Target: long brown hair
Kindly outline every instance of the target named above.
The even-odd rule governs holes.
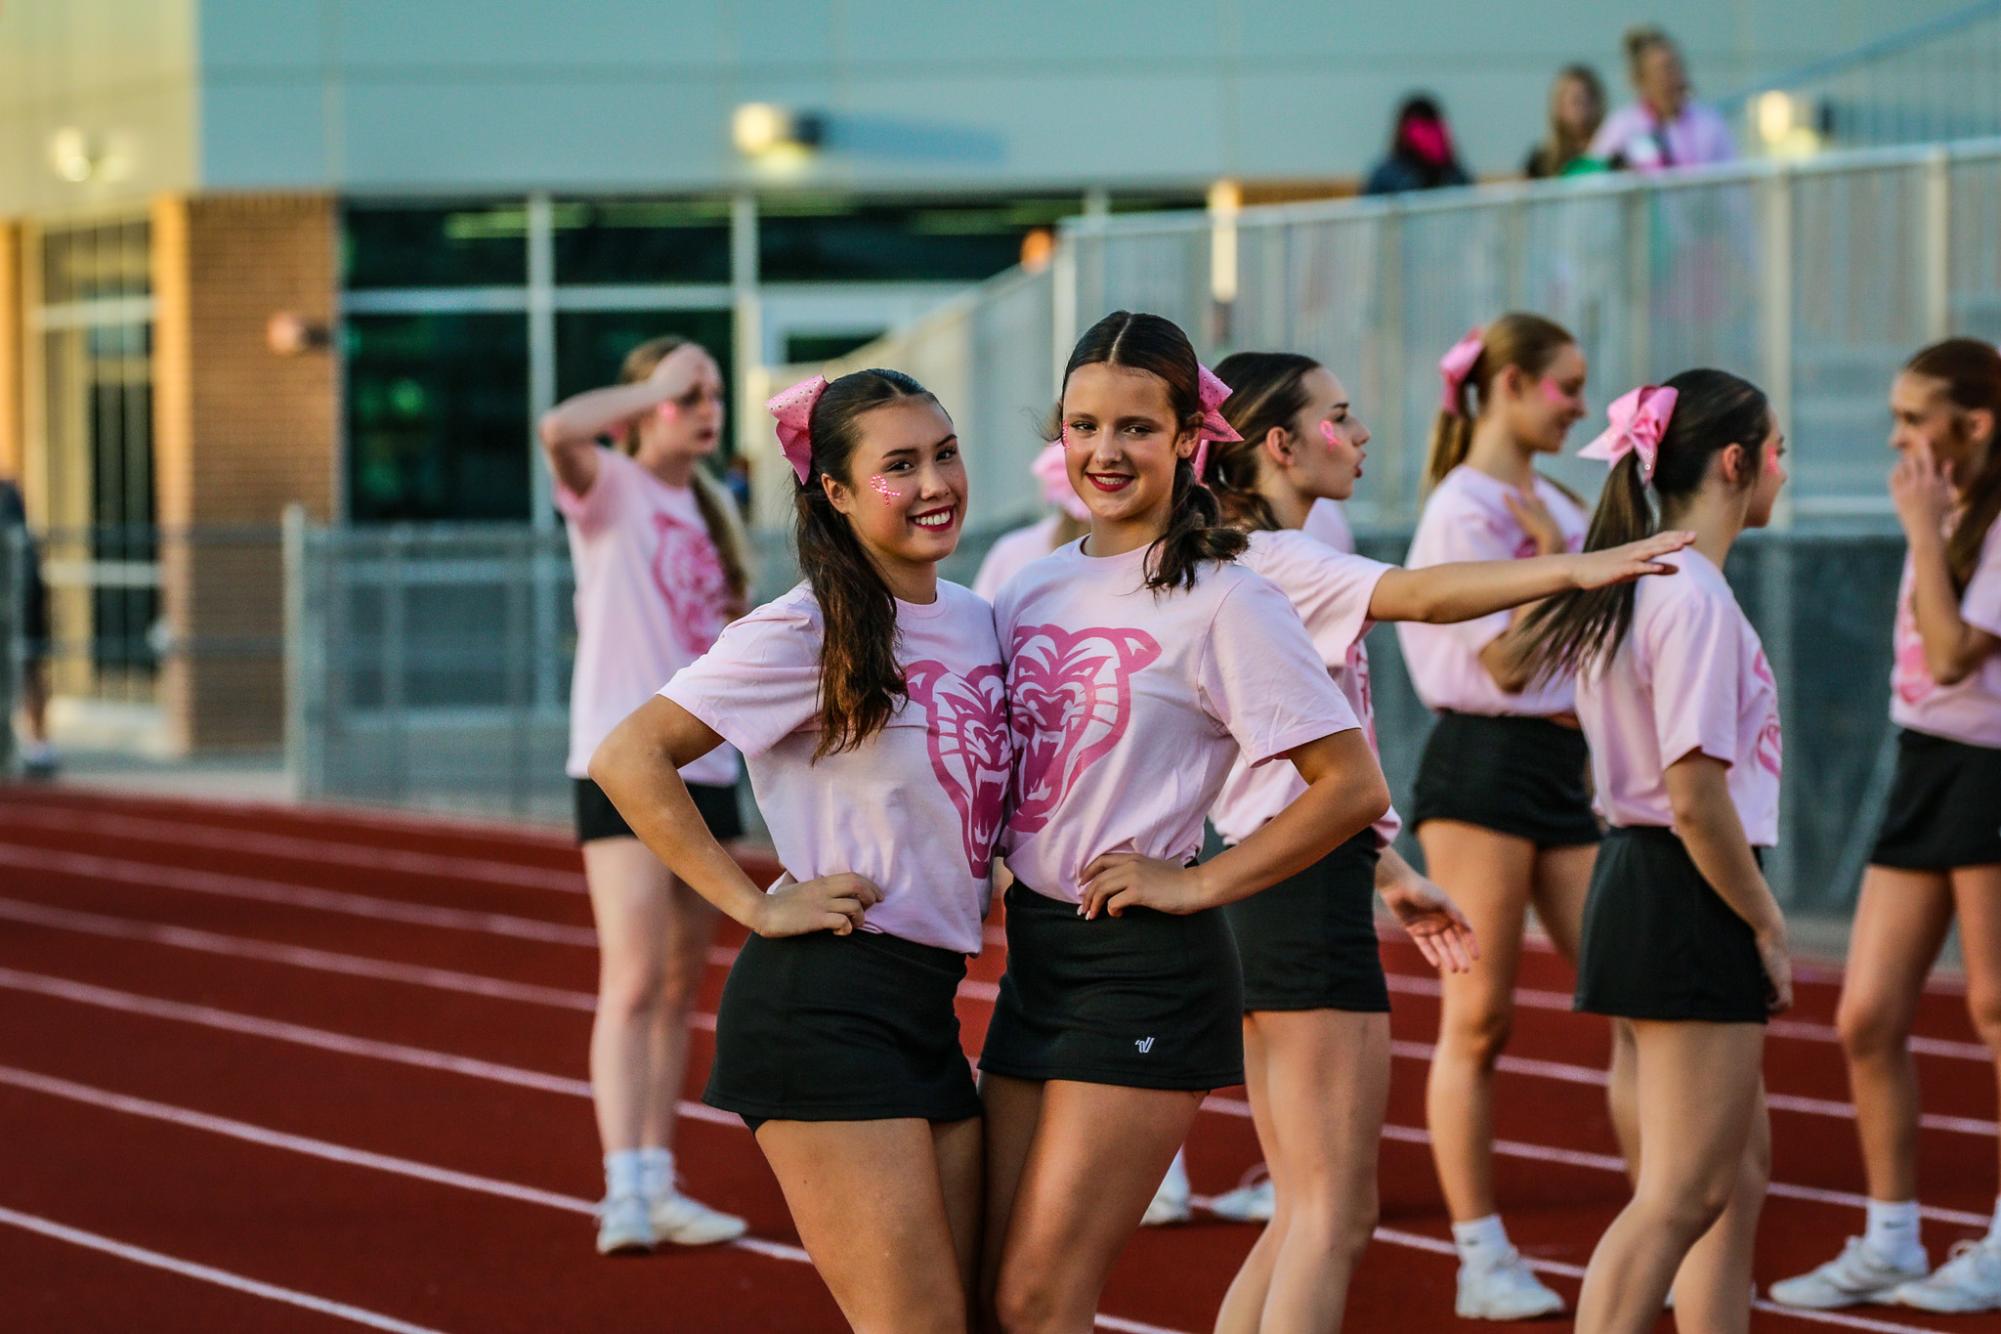
[[[1903,368],[1906,372],[1940,381],[1949,400],[1964,411],[1986,410],[1995,418],[1980,468],[1969,480],[1957,483],[1961,503],[1958,518],[1946,542],[1947,560],[1956,591],[1962,594],[1978,566],[1985,539],[2001,510],[2001,349],[1980,340],[1962,337],[1944,340],[1920,350]]]
[[[893,593],[844,516],[825,494],[823,475],[850,487],[852,457],[862,438],[858,422],[868,410],[907,398],[936,399],[922,384],[898,370],[870,369],[839,376],[821,394],[810,413],[811,463],[807,479],[795,491],[795,543],[799,561],[821,611],[824,625],[819,692],[821,734],[813,758],[855,749],[885,726],[908,688],[895,659],[896,607]]]
[[[1243,440],[1210,444],[1207,483],[1219,502],[1223,516],[1232,526],[1253,531],[1271,531],[1281,527],[1266,498],[1259,492],[1260,456],[1266,436],[1274,427],[1293,435],[1298,417],[1310,402],[1305,377],[1321,366],[1315,359],[1295,353],[1241,352],[1225,358],[1214,371],[1233,391],[1222,407],[1224,417]]]
[[[733,500],[708,473],[705,466],[698,461],[691,474],[691,490],[699,513],[722,566],[734,613],[739,615],[748,608],[752,578],[748,540]],[[665,335],[640,343],[628,352],[621,366],[617,383],[630,384],[646,379],[666,356],[691,341],[676,335]],[[635,418],[616,438],[617,446],[630,458],[638,449],[639,422]]]
[[[1427,452],[1425,489],[1434,487],[1465,460],[1471,444],[1476,405],[1483,412],[1491,399],[1493,382],[1509,366],[1519,367],[1530,376],[1541,377],[1565,347],[1577,341],[1567,329],[1547,318],[1528,312],[1508,312],[1488,324],[1481,336],[1481,351],[1447,408],[1442,409],[1434,425]]]
[[[1745,486],[1754,484],[1762,461],[1761,447],[1771,428],[1771,408],[1762,389],[1721,369],[1699,369],[1682,372],[1664,383],[1678,393],[1669,424],[1660,444],[1652,483],[1642,478],[1637,453],[1628,453],[1610,471],[1586,538],[1585,551],[1596,551],[1643,539],[1658,531],[1659,518],[1647,492],[1652,491],[1663,509],[1677,509],[1701,487],[1713,456],[1734,442],[1750,452],[1752,464]],[[1524,617],[1511,655],[1517,666],[1529,667],[1532,680],[1575,672],[1594,659],[1615,653],[1629,631],[1635,602],[1635,585],[1628,583],[1606,588],[1567,591],[1544,600]]]
[[[1149,372],[1164,381],[1180,431],[1194,430],[1201,422],[1199,361],[1185,333],[1174,322],[1153,314],[1115,311],[1083,333],[1065,367],[1063,385],[1080,366],[1106,364]],[[1243,533],[1221,525],[1221,513],[1215,494],[1196,482],[1190,459],[1176,460],[1167,530],[1148,548],[1146,586],[1155,591],[1195,586],[1202,562],[1232,562],[1247,546]]]
[[[1536,160],[1544,175],[1554,176],[1586,152],[1597,129],[1605,117],[1607,106],[1606,90],[1596,71],[1587,64],[1573,63],[1563,67],[1552,82],[1548,99],[1548,127],[1545,137],[1536,151]],[[1594,100],[1598,109],[1598,120],[1591,128],[1580,135],[1564,124],[1559,112],[1564,86],[1573,82],[1581,84]]]

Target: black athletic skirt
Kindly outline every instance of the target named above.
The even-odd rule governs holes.
[[[1077,915],[1076,905],[1047,898],[1018,883],[1006,892],[1007,965],[979,1064],[985,1073],[1031,1080],[1062,1080],[1170,1090],[1206,1090],[1242,1083],[1242,984],[1235,944],[1223,914],[1215,909],[1179,916],[1138,908],[1088,921]]]
[[[913,1118],[952,1122],[979,1115],[981,1107],[960,1035],[953,999],[967,969],[966,955],[880,933],[858,932],[845,936],[821,932],[777,939],[750,936],[728,975],[718,1010],[715,1055],[703,1101],[741,1116],[754,1132],[766,1120],[831,1121]]]
[[[1235,939],[1243,974],[1245,1012],[1327,1009],[1367,1013],[1387,1013],[1390,1003],[1374,920],[1374,877],[1379,854],[1374,832],[1366,829],[1302,872],[1223,909]]]
[[[1877,842],[1870,858],[1872,864],[1901,869],[1939,871],[2001,862],[2001,749],[1982,747],[1904,728],[1898,734],[1898,754],[1894,782]]]
[[[608,797],[593,780],[573,779],[576,835],[580,844],[599,839],[636,837],[633,830]],[[712,834],[720,841],[726,842],[743,836],[743,827],[735,786],[689,783],[687,787],[696,806]]]
[[[1429,735],[1420,763],[1410,821],[1413,830],[1432,819],[1461,821],[1529,840],[1540,848],[1596,843],[1602,836],[1587,787],[1588,747],[1582,732],[1538,717],[1473,715],[1443,712]]]
[[[1597,856],[1583,918],[1575,1004],[1576,1010],[1638,1019],[1765,1023],[1769,985],[1757,953],[1752,929],[1703,878],[1677,834],[1661,826],[1612,828]]]

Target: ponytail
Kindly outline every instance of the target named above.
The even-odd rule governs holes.
[[[858,420],[870,409],[907,397],[933,398],[916,380],[898,371],[870,369],[843,376],[826,385],[809,412],[810,468],[795,490],[795,543],[800,565],[820,608],[824,627],[819,686],[820,736],[813,758],[855,749],[885,726],[909,690],[894,653],[897,628],[895,597],[843,514],[835,508],[820,480],[823,475],[847,485],[852,455],[860,440]]]
[[[1651,484],[1643,475],[1638,451],[1625,453],[1611,468],[1587,534],[1584,550],[1597,551],[1644,539],[1660,529],[1654,496],[1664,508],[1678,508],[1696,494],[1707,475],[1712,457],[1733,443],[1749,451],[1753,462],[1744,485],[1754,485],[1762,464],[1761,447],[1771,428],[1771,409],[1765,393],[1747,381],[1721,370],[1701,369],[1680,373],[1661,386],[1676,391],[1670,420],[1658,443]],[[1536,604],[1520,622],[1507,655],[1514,668],[1525,669],[1531,681],[1576,673],[1595,661],[1616,653],[1630,629],[1638,586],[1629,582],[1607,588],[1565,591]]]
[[[1233,562],[1248,548],[1248,538],[1244,532],[1223,525],[1220,504],[1209,488],[1195,481],[1192,464],[1184,458],[1176,462],[1172,506],[1167,528],[1150,548],[1145,586],[1154,591],[1194,588],[1203,564]]]
[[[1447,371],[1447,391],[1433,427],[1427,450],[1424,487],[1428,492],[1465,461],[1472,441],[1474,420],[1491,402],[1494,379],[1509,367],[1518,367],[1533,377],[1541,377],[1565,347],[1575,344],[1575,337],[1564,327],[1544,317],[1529,312],[1509,312],[1477,332],[1477,355],[1461,369],[1441,362],[1441,371]]]
[[[1221,406],[1224,418],[1242,439],[1211,444],[1206,484],[1217,499],[1223,521],[1245,531],[1273,531],[1281,527],[1273,509],[1259,488],[1263,443],[1273,428],[1294,435],[1299,416],[1311,402],[1305,376],[1321,366],[1313,358],[1291,353],[1242,352],[1224,359],[1214,371],[1233,391]]]

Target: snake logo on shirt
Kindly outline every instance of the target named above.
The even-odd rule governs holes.
[[[684,644],[695,654],[707,653],[729,621],[730,591],[718,550],[706,531],[672,515],[657,511],[651,518],[657,541],[650,567],[653,582],[667,604],[672,625]]]
[[[934,659],[912,662],[903,671],[909,698],[924,709],[928,718],[927,743],[934,774],[961,816],[963,844],[973,878],[986,879],[1000,826],[1011,769],[1011,750],[1003,669],[986,665],[962,676]]]
[[[1054,625],[1018,626],[1013,633],[1008,671],[1010,720],[1015,746],[1013,809],[1007,825],[1012,832],[1026,834],[1041,830],[1084,771],[1116,746],[1130,722],[1132,704],[1131,676],[1160,658],[1160,644],[1141,630],[1093,627],[1073,631]]]

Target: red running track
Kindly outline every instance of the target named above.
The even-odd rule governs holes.
[[[680,1154],[691,1191],[749,1216],[754,1236],[738,1246],[608,1262],[592,1254],[589,1210],[600,1183],[583,1067],[595,964],[577,854],[561,834],[393,815],[169,801],[11,787],[0,805],[0,1328],[31,1330],[839,1330],[839,1316],[798,1248],[775,1184],[738,1121],[688,1101]],[[1498,1078],[1499,1186],[1515,1240],[1566,1296],[1625,1192],[1602,1099],[1603,1022],[1567,1012],[1567,970],[1547,952],[1530,952],[1512,1053]],[[1831,1028],[1835,977],[1808,969],[1797,1009],[1771,1031],[1776,1164],[1757,1260],[1761,1284],[1826,1259],[1860,1223],[1852,1113]],[[1350,1301],[1350,1331],[1483,1329],[1450,1317],[1454,1263],[1421,1129],[1423,1064],[1436,1020],[1435,985],[1410,947],[1390,942],[1397,1062],[1382,1160],[1383,1224]],[[1995,1197],[1994,1081],[1953,986],[1943,982],[1922,1004],[1916,1045],[1927,1099],[1920,1172],[1933,1254],[1982,1227]],[[1205,1330],[1254,1230],[1213,1220],[1138,1235],[1108,1285],[1100,1328],[1140,1332]],[[1198,1192],[1228,1190],[1259,1158],[1240,1089],[1210,1099],[1191,1147]],[[2001,1317],[1929,1317],[1886,1307],[1813,1317],[1761,1307],[1757,1330],[2001,1331]],[[977,1047],[1004,957],[996,935],[961,996],[967,1044]],[[700,1005],[710,1015],[735,941],[719,945]],[[712,1046],[698,1031],[695,1089]]]

